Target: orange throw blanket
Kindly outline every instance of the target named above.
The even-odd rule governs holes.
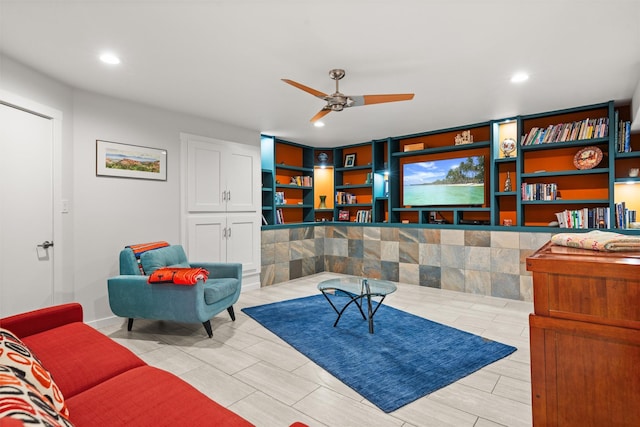
[[[195,285],[199,279],[200,280],[207,281],[209,272],[205,269],[201,268],[183,268],[166,267],[155,270],[149,277],[148,282],[149,284],[156,283],[172,283],[180,285]]]

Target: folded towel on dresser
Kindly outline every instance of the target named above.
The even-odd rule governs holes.
[[[587,233],[563,233],[555,234],[551,239],[552,243],[563,246],[600,251],[610,251],[614,252],[631,251],[640,251],[640,236],[631,236],[613,232],[608,232],[595,230]]]

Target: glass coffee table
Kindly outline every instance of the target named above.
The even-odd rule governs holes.
[[[397,288],[394,283],[386,280],[351,277],[345,278],[336,278],[322,281],[317,286],[330,304],[338,316],[333,326],[336,327],[340,319],[347,307],[353,303],[357,306],[364,320],[368,319],[369,325],[369,333],[374,333],[373,318],[378,309],[387,295],[395,292]],[[328,295],[346,296],[350,300],[339,310]],[[372,300],[375,296],[381,298],[373,308]],[[367,307],[367,316],[363,310],[363,303],[366,301]]]

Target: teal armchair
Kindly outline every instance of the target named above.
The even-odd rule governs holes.
[[[135,318],[175,321],[189,323],[202,323],[209,337],[212,338],[211,318],[226,309],[234,322],[235,320],[233,305],[239,298],[242,282],[242,265],[238,263],[189,263],[181,245],[172,245],[142,253],[140,260],[144,275],[133,252],[129,247],[120,251],[120,275],[108,279],[108,292],[110,308],[118,316],[128,318],[128,331],[132,329],[133,322]],[[194,286],[177,285],[170,283],[148,283],[148,276],[159,267],[197,267],[206,269],[209,273],[208,281],[199,280]]]

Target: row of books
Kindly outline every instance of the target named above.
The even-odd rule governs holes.
[[[553,183],[539,183],[529,184],[525,182],[521,184],[521,194],[522,200],[526,201],[539,200],[556,200],[558,193],[557,184]]]
[[[615,209],[616,227],[622,229],[626,229],[629,227],[629,223],[636,222],[636,210],[628,209],[625,202],[615,203]]]
[[[620,121],[618,125],[618,132],[616,136],[615,144],[617,152],[631,152],[632,150],[630,145],[631,123],[630,121]]]
[[[348,192],[340,191],[336,191],[335,203],[339,205],[350,204],[356,204],[357,202],[357,196],[354,194]]]
[[[529,132],[522,137],[522,145],[530,145],[571,141],[598,138],[606,138],[608,134],[609,119],[605,117],[595,119],[586,119],[569,123],[562,123],[554,125],[550,125],[546,128],[533,127]]]
[[[310,176],[291,176],[289,185],[295,185],[309,187],[313,186],[313,178]]]
[[[358,210],[356,213],[355,222],[366,223],[371,223],[372,221],[372,217],[371,210]]]
[[[278,209],[276,210],[276,214],[275,223],[278,224],[283,224],[285,223],[282,209]]]
[[[555,213],[560,228],[593,229],[604,229],[609,228],[609,223],[610,207],[585,208],[587,207],[575,210],[565,210],[562,212]]]

